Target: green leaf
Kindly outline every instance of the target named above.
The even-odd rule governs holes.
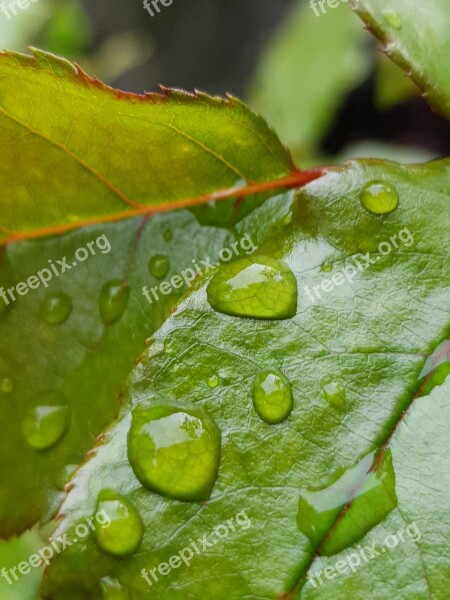
[[[424,95],[435,110],[450,119],[450,79],[448,75],[448,64],[450,53],[450,38],[448,34],[450,26],[450,13],[447,0],[432,0],[416,3],[409,0],[358,0],[355,9],[361,18],[368,24],[370,29],[383,44],[385,53],[409,74],[414,83],[423,91]]]
[[[317,149],[317,145],[328,130],[346,95],[361,83],[369,74],[372,61],[368,37],[347,7],[342,5],[323,14],[316,15],[307,2],[298,2],[264,53],[250,90],[250,104],[270,121],[282,140],[300,161],[310,157]]]
[[[252,260],[265,255],[284,262],[297,278],[298,313],[290,320],[258,320],[227,315],[213,309],[207,300],[207,287],[216,274],[208,272],[154,336],[129,380],[121,413],[75,478],[62,510],[63,519],[56,534],[75,538],[74,527],[95,514],[97,496],[106,487],[127,498],[142,516],[146,532],[137,552],[119,561],[103,553],[90,535],[55,558],[43,582],[44,599],[98,597],[100,579],[111,576],[134,598],[213,598],[217,600],[299,598],[329,599],[405,597],[446,599],[450,571],[450,521],[448,516],[450,400],[448,380],[427,397],[420,397],[425,360],[450,334],[447,304],[450,286],[449,239],[450,162],[445,161],[410,167],[379,161],[356,161],[305,187],[292,207],[292,219],[277,213],[286,203],[289,193],[271,199],[235,226],[236,235],[249,234],[259,246]],[[139,482],[127,455],[127,438],[133,414],[157,405],[195,407],[212,417],[221,432],[221,457],[218,477],[209,501],[181,502],[150,491]],[[343,487],[345,506],[334,526],[329,524],[313,542],[297,527],[300,494],[332,486],[371,452],[374,458],[351,474],[355,485]],[[266,369],[279,369],[290,382],[294,407],[286,420],[276,425],[265,423],[253,408],[252,391],[257,374]],[[305,578],[365,545],[377,544],[402,529],[406,543],[352,572],[321,585]],[[361,190],[374,181],[390,182],[400,197],[398,209],[381,218],[366,211],[360,203]],[[423,535],[421,542],[407,537],[404,530],[413,523]],[[208,543],[197,552],[192,544],[206,535]],[[355,519],[345,519],[345,512],[351,505]],[[339,395],[340,403],[331,402],[334,391]],[[352,544],[340,552],[343,539]],[[390,489],[388,504],[382,489]]]
[[[34,57],[11,53],[0,54],[0,144],[16,150],[5,155],[0,172],[0,182],[3,193],[3,208],[0,218],[0,241],[58,233],[88,224],[121,219],[184,206],[192,206],[212,200],[218,192],[228,192],[228,197],[237,197],[236,189],[285,177],[294,169],[290,156],[264,121],[235,99],[212,98],[200,93],[192,95],[180,91],[163,89],[163,94],[134,95],[114,90],[87,76],[77,65],[34,49]],[[39,102],[29,102],[30,98],[38,98]]]
[[[0,532],[8,536],[23,530],[37,521],[45,522],[53,514],[63,497],[62,490],[67,480],[63,469],[68,465],[80,463],[99,435],[114,418],[121,403],[120,393],[137,356],[144,350],[144,342],[165,320],[176,301],[188,287],[184,281],[179,289],[172,288],[168,295],[157,289],[149,297],[151,304],[142,294],[142,287],[154,288],[184,270],[209,257],[215,262],[221,249],[230,245],[236,238],[224,228],[201,226],[188,211],[152,217],[149,221],[135,220],[84,229],[63,236],[11,245],[6,249],[0,273],[1,289],[26,281],[29,277],[65,256],[71,270],[54,277],[47,285],[32,289],[24,296],[19,296],[6,307],[0,296],[0,335],[4,341],[0,355],[0,412],[0,421],[5,424],[0,441]],[[71,413],[69,431],[52,449],[39,451],[27,444],[23,429],[26,412],[49,401],[42,401],[42,394],[60,394]],[[49,300],[61,293],[67,295],[72,301],[72,311],[64,322],[48,322],[44,308]],[[108,304],[108,312],[104,313],[104,285],[121,280],[128,285],[128,300],[117,313],[117,304]],[[163,281],[149,272],[149,262],[154,255],[164,255],[170,260],[170,269]],[[87,248],[90,241],[96,253],[75,267],[71,266],[78,248]],[[9,477],[14,463],[14,481]],[[95,243],[100,238],[102,251]],[[109,253],[105,238],[111,246]]]

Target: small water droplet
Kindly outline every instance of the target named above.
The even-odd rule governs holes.
[[[59,441],[68,430],[70,422],[70,408],[65,404],[65,400],[63,396],[56,392],[48,392],[39,395],[37,399],[38,405],[28,410],[24,418],[22,425],[22,431],[30,446],[36,449],[42,450],[50,448]]]
[[[110,522],[109,525],[96,522],[94,533],[95,540],[100,548],[108,554],[119,557],[127,556],[135,552],[141,543],[143,535],[143,527],[141,519],[137,511],[131,503],[124,497],[110,489],[103,489],[99,494],[97,503],[96,516],[100,513],[106,514]]]
[[[346,411],[347,407],[346,400],[346,395],[345,388],[340,384],[335,382],[331,382],[323,386],[322,390],[324,398],[328,401],[330,405],[342,412]]]
[[[147,409],[137,408],[133,414],[133,422],[128,435],[128,456],[132,467],[139,480],[151,490],[168,497],[186,501],[199,501],[209,499],[217,477],[220,458],[220,433],[215,423],[204,411],[193,408],[186,409],[172,405],[158,405]]]
[[[72,312],[73,306],[71,298],[66,294],[62,292],[49,295],[44,301],[41,307],[41,315],[48,323],[55,324],[60,324],[66,320]]]
[[[7,377],[4,377],[0,378],[0,392],[4,394],[7,394],[11,393],[14,389],[14,382],[11,378]]]
[[[293,214],[294,213],[290,212],[284,216],[281,220],[281,224],[284,226],[287,226],[291,224],[293,219]]]
[[[390,449],[380,456],[373,452],[369,454],[353,467],[338,474],[327,487],[317,490],[301,489],[297,517],[298,527],[309,539],[314,549],[320,549],[320,555],[330,556],[339,552],[358,541],[371,529],[379,523],[396,507],[398,502],[395,490],[395,476]],[[345,514],[341,514],[348,503],[352,503]],[[333,535],[327,538],[327,534],[333,526]],[[339,514],[341,518],[337,521]]]
[[[170,229],[166,229],[168,230],[165,230],[163,236],[166,241],[171,241],[173,238],[173,234],[171,230]]]
[[[277,369],[265,369],[257,374],[254,382],[253,393],[253,401],[255,409],[259,416],[266,422],[270,424],[277,424],[283,422],[289,415],[293,407],[293,399],[291,386],[285,375]]]
[[[102,594],[102,600],[129,600],[129,593],[125,590],[117,579],[107,576],[102,578],[100,582],[100,586]]]
[[[261,319],[287,319],[295,316],[297,307],[297,283],[294,275],[288,266],[279,260],[268,257],[261,256],[257,257],[249,257],[221,266],[208,284],[207,291],[208,302],[214,310],[228,315]]]
[[[126,308],[129,297],[129,288],[127,284],[120,280],[114,280],[105,284],[100,292],[99,307],[102,320],[104,324],[111,324],[121,317]]]
[[[333,267],[331,263],[324,262],[320,267],[322,272],[329,272],[331,271]]]
[[[392,27],[398,30],[402,29],[403,21],[402,17],[399,13],[394,11],[390,9],[382,10],[383,17],[386,23]]]
[[[361,193],[360,201],[363,207],[370,212],[376,215],[386,215],[396,210],[399,204],[399,197],[397,191],[391,184],[380,181],[375,181],[367,184]]]
[[[207,384],[211,389],[215,388],[219,385],[220,381],[220,377],[216,374],[212,374],[207,380]]]
[[[149,271],[154,277],[158,279],[162,279],[166,276],[170,269],[170,261],[168,257],[163,255],[155,255],[150,259],[149,264]]]

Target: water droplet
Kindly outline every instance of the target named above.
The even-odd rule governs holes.
[[[253,401],[255,409],[259,416],[266,422],[270,424],[276,424],[280,423],[286,419],[292,410],[293,406],[293,401],[291,385],[285,375],[280,371],[276,369],[267,369],[258,373],[254,381],[253,394]]]
[[[37,400],[39,404],[27,412],[24,418],[22,426],[23,433],[26,438],[29,445],[36,449],[47,449],[51,447],[62,438],[69,428],[70,420],[70,408],[64,404],[65,400],[63,396],[56,392],[48,392],[38,396]]]
[[[287,226],[291,224],[293,219],[293,214],[294,213],[290,212],[284,216],[281,220],[281,224],[284,226]]]
[[[347,407],[346,400],[346,395],[345,388],[340,384],[335,382],[331,382],[323,386],[322,390],[324,398],[328,401],[330,405],[342,412],[346,411]]]
[[[392,27],[398,30],[402,29],[403,21],[402,16],[398,13],[390,9],[382,10],[383,17],[386,23]]]
[[[320,267],[322,272],[329,272],[332,270],[333,266],[331,263],[328,263],[324,262]]]
[[[101,549],[108,554],[119,557],[127,556],[135,552],[141,543],[143,535],[143,527],[141,519],[138,513],[132,504],[124,497],[110,489],[103,489],[98,496],[96,515],[104,511],[110,521],[109,525],[96,522],[94,533],[95,540]]]
[[[121,317],[127,305],[129,297],[129,288],[125,282],[118,280],[113,280],[104,285],[101,291],[99,301],[99,305],[102,321],[106,324],[111,324]]]
[[[71,298],[66,293],[61,292],[50,295],[46,298],[41,307],[41,315],[48,323],[57,324],[64,322],[72,312],[73,306]]]
[[[166,229],[168,230],[165,230],[163,236],[166,241],[171,241],[173,238],[173,234],[171,230],[170,229]]]
[[[393,469],[391,452],[389,450],[376,457],[376,453],[371,453],[365,457],[355,466],[335,476],[329,486],[319,490],[301,490],[298,507],[297,522],[299,528],[309,539],[315,550],[320,549],[320,555],[330,556],[339,552],[358,541],[371,529],[379,523],[396,507],[398,502],[395,490],[395,474]],[[341,514],[348,503],[352,503],[345,514]],[[325,539],[332,527],[333,535]]]
[[[172,405],[158,405],[147,409],[137,408],[133,414],[133,421],[128,437],[128,454],[131,465],[138,479],[151,490],[171,498],[187,501],[199,501],[209,499],[217,476],[220,457],[220,433],[214,421],[201,410],[193,408],[186,409]]]
[[[149,271],[154,277],[158,279],[162,279],[166,276],[170,269],[170,261],[168,257],[163,255],[155,255],[150,259],[149,264]]]
[[[8,394],[12,392],[14,388],[14,382],[11,378],[7,377],[4,377],[0,378],[0,392],[4,394]]]
[[[297,283],[294,275],[287,265],[280,261],[269,257],[261,256],[257,257],[248,257],[222,266],[214,275],[208,285],[207,290],[208,303],[217,311],[229,315],[262,319],[287,319],[295,316],[297,307]]]
[[[207,384],[211,389],[215,388],[219,385],[220,381],[220,377],[216,374],[212,374],[207,380]]]
[[[101,579],[100,584],[102,595],[102,600],[129,600],[129,593],[125,590],[117,579],[108,576]]]
[[[376,215],[386,215],[396,210],[399,204],[399,197],[397,191],[391,184],[380,181],[375,181],[367,184],[361,193],[360,201],[363,207],[370,212]]]

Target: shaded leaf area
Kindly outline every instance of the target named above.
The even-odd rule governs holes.
[[[193,95],[174,90],[164,90],[163,94],[134,95],[114,90],[89,77],[78,67],[62,59],[34,49],[34,57],[7,52],[0,55],[0,146],[11,148],[0,166],[0,180],[4,194],[0,222],[0,241],[11,240],[16,235],[27,237],[70,229],[92,222],[121,219],[147,209],[176,208],[183,201],[251,183],[269,181],[289,174],[293,167],[290,156],[264,121],[235,99],[212,98],[200,93]]]
[[[374,34],[384,45],[384,52],[408,73],[416,85],[422,89],[428,101],[436,111],[450,119],[450,85],[448,59],[450,52],[450,39],[448,35],[450,24],[450,15],[447,0],[431,0],[425,3],[414,4],[408,0],[358,0],[355,10],[366,23]]]
[[[316,145],[327,132],[346,95],[363,82],[370,72],[373,63],[371,40],[347,6],[341,5],[324,13],[315,5],[316,14],[308,3],[298,2],[263,55],[250,90],[250,104],[270,121],[281,138],[288,146],[298,160],[310,160],[318,150]]]
[[[10,245],[5,252],[0,272],[1,287],[9,288],[48,266],[51,259],[61,272],[44,286],[32,289],[5,308],[4,300],[0,298],[0,334],[3,342],[0,355],[0,419],[2,423],[0,471],[0,532],[7,536],[23,530],[38,520],[44,521],[51,516],[61,500],[61,491],[69,476],[64,467],[81,462],[85,452],[93,446],[96,436],[116,417],[120,402],[119,395],[136,358],[144,349],[144,342],[166,319],[173,304],[186,288],[186,284],[165,294],[157,290],[158,299],[149,304],[140,291],[145,284],[149,289],[163,282],[149,272],[149,259],[162,254],[170,260],[170,266],[165,281],[206,257],[216,261],[220,249],[234,238],[230,231],[200,225],[189,212],[184,211],[151,218],[147,222],[135,219],[101,227],[91,227],[59,237]],[[29,410],[43,403],[41,393],[63,394],[61,402],[70,408],[70,426],[66,436],[51,449],[38,451],[29,445],[24,437],[23,422]],[[101,317],[100,300],[102,290],[111,280],[128,285],[129,295],[122,315],[113,302],[105,316],[118,316],[117,321],[104,323]],[[60,293],[67,294],[73,308],[65,321],[57,323],[48,322],[45,310],[46,303]],[[76,251],[92,242],[96,253],[73,268],[72,264]],[[63,272],[57,261],[65,256],[71,271]],[[104,238],[99,243],[105,253],[96,245],[96,240],[105,235],[111,249],[108,253]]]
[[[73,538],[75,525],[95,513],[98,493],[110,487],[133,503],[146,526],[142,544],[135,553],[118,561],[102,552],[91,537],[67,549],[44,574],[43,598],[100,598],[99,580],[106,576],[116,578],[132,600],[144,598],[228,600],[290,598],[296,594],[311,564],[315,569],[318,540],[313,545],[296,524],[301,490],[326,488],[370,453],[382,447],[393,452],[386,471],[399,505],[371,529],[358,519],[347,519],[344,537],[375,539],[414,518],[423,530],[425,543],[390,553],[389,579],[376,561],[367,569],[332,584],[342,599],[350,589],[355,597],[382,600],[388,591],[398,598],[427,598],[427,585],[433,585],[433,597],[445,598],[450,539],[441,529],[450,525],[445,510],[448,494],[448,392],[436,389],[431,397],[414,400],[421,383],[421,373],[427,358],[450,333],[447,305],[450,282],[449,243],[449,162],[445,161],[418,167],[405,167],[379,161],[357,161],[313,183],[299,193],[290,218],[272,219],[285,197],[273,198],[237,225],[237,231],[258,232],[258,254],[284,260],[298,281],[298,306],[295,318],[275,321],[233,317],[214,311],[207,302],[209,275],[180,304],[155,335],[130,378],[121,415],[72,482],[74,486],[62,507],[63,520],[57,533]],[[162,404],[203,409],[220,429],[222,450],[219,472],[210,500],[198,503],[170,500],[141,486],[127,457],[127,437],[134,408]],[[294,405],[289,418],[276,426],[264,423],[253,408],[252,391],[256,375],[266,368],[279,369],[291,383]],[[373,180],[389,181],[399,193],[400,207],[388,216],[378,218],[360,206],[360,190]],[[157,567],[206,534],[210,543],[189,561],[161,574]],[[366,269],[354,268],[353,282],[330,286],[331,278],[368,254],[371,260]],[[215,532],[244,510],[252,526],[236,526],[222,538]],[[331,402],[323,387],[345,391],[345,405]],[[156,570],[157,578],[150,587],[141,576],[141,569]],[[313,303],[304,286],[319,286],[328,282]],[[328,592],[310,587],[303,592],[317,598]],[[387,514],[382,506],[374,506],[373,514]],[[333,529],[328,530],[328,547],[333,546]],[[259,230],[270,214],[273,224]],[[369,481],[364,473],[360,486]],[[430,437],[436,426],[436,442]],[[215,375],[219,384],[209,385]]]

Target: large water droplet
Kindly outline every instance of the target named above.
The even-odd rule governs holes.
[[[295,316],[297,307],[297,283],[294,275],[287,265],[280,261],[269,257],[261,256],[257,257],[248,257],[223,266],[218,270],[209,283],[207,289],[208,300],[213,309],[229,315],[262,319],[287,319]]]
[[[103,323],[110,324],[120,318],[127,306],[129,295],[129,288],[125,282],[118,280],[114,280],[105,284],[102,289],[100,294],[99,303],[100,312]]]
[[[41,315],[48,323],[57,324],[64,322],[72,312],[73,306],[71,298],[67,294],[60,292],[49,295],[44,301],[41,307]]]
[[[1,378],[0,379],[0,393],[7,394],[11,393],[14,389],[14,382],[11,378],[7,377],[3,377]]]
[[[253,401],[255,409],[260,417],[266,422],[270,424],[276,424],[280,423],[286,419],[292,410],[293,406],[293,401],[291,385],[285,375],[277,369],[267,369],[258,373],[254,381],[253,394]]]
[[[336,477],[328,487],[318,490],[301,490],[298,509],[297,522],[300,529],[309,539],[315,550],[320,549],[320,554],[329,556],[339,552],[358,541],[371,529],[383,520],[397,505],[397,497],[395,491],[395,476],[389,449],[381,457],[371,453],[355,466]],[[343,515],[342,510],[351,502],[351,505]],[[333,535],[325,538],[333,527]]]
[[[132,504],[124,497],[110,489],[103,489],[98,496],[96,515],[100,513],[106,514],[111,524],[107,525],[107,518],[104,519],[105,523],[96,521],[94,536],[97,543],[102,550],[107,553],[114,556],[121,557],[129,555],[135,552],[141,543],[143,535],[143,527],[141,519],[138,513]]]
[[[220,433],[215,423],[204,411],[193,408],[186,409],[172,405],[158,405],[147,409],[139,408],[134,411],[132,424],[128,437],[128,454],[131,465],[138,479],[151,490],[172,498],[188,501],[207,500],[210,496],[217,477],[220,458]]]
[[[361,192],[360,200],[363,207],[370,212],[376,215],[386,215],[396,210],[399,204],[399,197],[396,189],[391,184],[380,181],[375,181],[367,184]]]
[[[347,409],[345,388],[340,384],[335,382],[331,382],[323,386],[323,389],[322,389],[324,397],[329,403],[333,407],[343,412]]]
[[[383,17],[386,23],[392,27],[398,30],[402,29],[403,21],[401,14],[390,9],[382,10]]]
[[[37,400],[40,404],[33,408],[29,409],[24,418],[22,425],[22,431],[30,446],[40,450],[47,449],[51,447],[60,440],[67,431],[70,423],[70,408],[64,404],[65,400],[63,396],[56,392],[48,392],[38,396]]]
[[[102,600],[129,600],[129,593],[125,590],[117,579],[108,576],[101,579],[100,583],[100,587],[102,594]]]
[[[166,276],[170,269],[170,261],[168,257],[163,255],[155,255],[150,259],[149,264],[149,271],[154,277],[158,279],[162,279]]]

